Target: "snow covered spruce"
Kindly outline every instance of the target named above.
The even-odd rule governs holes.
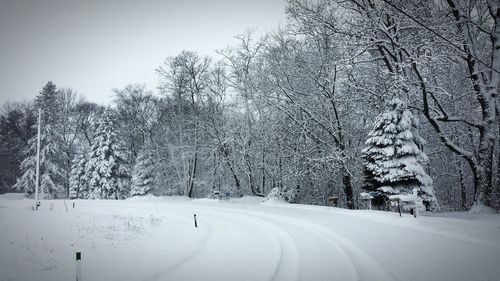
[[[63,140],[58,132],[60,131],[62,122],[61,121],[62,116],[58,110],[61,108],[61,99],[58,97],[62,94],[57,91],[54,84],[49,82],[44,87],[35,100],[35,105],[39,108],[43,108],[42,121],[40,136],[40,183],[41,193],[44,198],[51,198],[64,197],[64,171],[61,164],[67,159],[67,154],[61,153],[63,146]],[[37,143],[37,134],[29,139],[28,144],[24,152],[25,157],[20,166],[20,169],[22,174],[18,179],[14,187],[25,192],[26,195],[31,196],[35,191],[35,174]]]
[[[395,198],[405,201],[413,201],[419,208],[436,212],[439,208],[433,189],[433,182],[424,169],[424,165],[429,161],[423,149],[425,142],[418,133],[418,121],[407,108],[404,102],[396,98],[389,102],[387,111],[378,116],[366,142],[367,147],[362,150],[363,156],[366,161],[365,168],[365,190],[371,192],[378,192],[374,200],[375,205],[388,205],[388,199]]]
[[[133,168],[132,177],[132,188],[130,194],[131,196],[140,195],[145,195],[150,193],[154,190],[157,185],[157,175],[159,175],[161,171],[159,171],[155,156],[151,148],[145,147],[139,154],[137,158],[136,163]]]
[[[89,177],[89,198],[94,199],[98,198],[103,199],[111,198],[116,199],[127,197],[129,186],[129,171],[121,151],[121,142],[116,136],[115,127],[110,110],[106,110],[99,119],[93,145],[92,145],[88,162],[86,166],[86,173]]]

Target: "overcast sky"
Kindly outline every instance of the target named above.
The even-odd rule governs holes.
[[[141,0],[0,0],[0,102],[32,99],[49,79],[59,87],[71,87],[89,100],[102,104],[109,103],[112,97],[112,89],[121,87],[130,83],[145,83],[151,90],[157,86],[157,78],[155,70],[167,56],[175,55],[184,49],[212,56],[215,49],[220,49],[235,43],[234,36],[252,26],[262,33],[285,23],[285,0]]]

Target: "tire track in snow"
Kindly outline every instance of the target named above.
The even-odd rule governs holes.
[[[246,278],[253,278],[262,277],[255,280],[288,280],[292,281],[297,280],[298,272],[300,269],[300,255],[297,246],[291,236],[284,230],[262,219],[247,215],[243,213],[236,214],[231,212],[228,214],[227,209],[209,208],[202,206],[196,206],[196,209],[205,211],[208,213],[199,212],[200,217],[205,216],[206,218],[207,213],[218,214],[215,216],[229,218],[224,221],[231,224],[244,222],[245,224],[249,224],[259,231],[263,231],[277,243],[278,247],[278,256],[273,264],[273,268],[266,273],[264,268],[260,268],[256,264],[252,264],[252,267],[259,268],[258,272],[259,276],[246,276]],[[222,275],[217,279],[212,279],[203,274],[206,280],[235,280]],[[185,279],[179,272],[176,276],[169,276],[168,280],[174,280]],[[180,268],[181,266],[190,267],[194,266],[186,263],[176,268],[187,273],[187,270]],[[231,256],[232,260],[241,260],[242,256],[240,252],[240,256]],[[206,274],[211,274],[210,270],[203,268]],[[264,257],[269,258],[269,253],[264,253]],[[248,248],[256,245],[244,245]],[[204,249],[208,252],[209,246]],[[248,267],[248,264],[244,264],[244,267]],[[218,255],[215,259],[221,258]],[[281,270],[286,267],[288,270]],[[265,266],[270,265],[267,262]],[[189,278],[185,280],[191,280]],[[205,254],[210,255],[210,253]]]
[[[256,215],[284,221],[297,226],[303,226],[307,225],[309,231],[323,237],[341,247],[342,251],[347,255],[354,266],[357,273],[357,278],[354,280],[387,280],[389,281],[394,279],[374,258],[365,251],[360,248],[348,239],[335,233],[329,229],[318,224],[309,222],[303,219],[299,219],[294,217],[278,214],[270,214],[259,211],[248,210],[247,213],[253,213]],[[343,278],[341,280],[348,280]],[[239,212],[241,211],[237,210],[235,211]]]
[[[271,223],[263,219],[250,215],[246,214],[243,212],[238,212],[238,214],[232,213],[229,216],[235,216],[244,217],[247,219],[251,219],[255,225],[263,227],[272,235],[273,235],[280,246],[280,252],[279,259],[275,266],[272,276],[268,280],[272,281],[285,280],[289,281],[298,280],[300,269],[300,255],[297,243],[286,230]],[[203,209],[223,214],[224,216],[228,216],[228,215],[227,209],[207,207],[202,207]]]
[[[179,260],[171,264],[166,266],[163,270],[154,272],[140,279],[144,281],[156,281],[165,280],[165,278],[168,274],[185,264],[194,259],[204,251],[206,250],[207,245],[209,245],[209,241],[213,238],[213,232],[212,225],[207,223],[202,223],[199,225],[207,228],[207,234],[200,240],[198,240],[198,246],[186,256]],[[166,206],[162,206],[159,210],[157,205],[154,206],[154,212],[160,214],[166,214],[165,217],[167,221],[187,222],[191,223],[191,218],[192,208],[179,204]],[[144,206],[126,205],[124,206],[118,205],[122,208],[143,210],[144,211],[152,211],[153,208],[144,208]],[[182,210],[181,212],[177,212],[178,210]]]
[[[186,256],[175,263],[171,264],[161,271],[157,271],[150,275],[145,277],[143,280],[145,281],[164,280],[165,276],[166,276],[171,272],[180,267],[184,264],[195,258],[204,251],[212,238],[213,229],[210,224],[205,224],[204,222],[203,226],[206,226],[208,231],[207,230],[208,235],[203,237],[203,239],[198,242],[198,246],[195,251],[193,251]],[[175,213],[171,213],[167,215],[172,220],[179,221],[183,221],[187,220],[188,215],[184,216],[178,214],[172,215]]]
[[[394,280],[391,276],[385,271],[375,259],[362,250],[348,239],[319,224],[310,222],[304,219],[282,214],[270,214],[260,210],[231,208],[230,206],[212,206],[202,205],[196,202],[189,202],[188,204],[182,203],[174,205],[178,209],[190,210],[197,209],[215,213],[225,217],[235,222],[247,222],[251,221],[251,225],[256,226],[272,235],[279,244],[280,255],[271,274],[263,280],[277,281],[282,280],[329,280],[333,279],[338,280]],[[194,261],[207,250],[211,241],[206,240],[203,248],[193,253],[188,257],[159,274],[155,274],[156,279],[147,280],[179,280],[168,278],[169,274],[185,266],[189,266],[190,262]],[[319,263],[324,265],[328,264],[327,268],[314,267],[313,263]],[[213,227],[209,220],[203,220],[202,224]],[[311,248],[317,247],[321,245],[320,251]],[[314,253],[318,255],[315,260]],[[304,260],[306,256],[310,260]],[[313,272],[312,268],[318,271]]]
[[[277,267],[273,276],[270,280],[330,280],[335,276],[335,280],[361,280],[350,255],[333,239],[322,231],[317,230],[316,225],[310,223],[302,220],[297,223],[296,219],[291,217],[280,215],[270,215],[262,212],[246,210],[238,210],[230,208],[224,208],[204,206],[202,208],[228,213],[243,215],[247,217],[264,221],[285,232],[299,248],[299,263],[295,262],[296,266],[286,262],[280,263]],[[325,260],[331,261],[332,264],[325,262]],[[288,258],[286,254],[283,254],[284,258]],[[329,249],[325,249],[325,243]],[[292,270],[295,268],[300,268],[297,270]],[[288,246],[283,248],[287,249]]]
[[[359,220],[387,225],[387,226],[403,228],[413,231],[423,232],[422,233],[446,236],[453,239],[469,243],[474,243],[483,246],[500,248],[499,244],[491,241],[487,241],[479,239],[478,238],[456,233],[451,230],[439,230],[420,224],[408,224],[407,221],[401,220],[399,216],[397,216],[398,220],[389,221],[384,218],[386,214],[382,217],[378,216],[377,212],[382,212],[380,211],[375,211],[370,217],[356,212],[346,212],[346,209],[342,209],[329,207],[322,207],[306,205],[300,205],[300,208],[291,204],[289,205],[277,205],[272,207],[282,208],[286,208],[305,211],[314,212],[330,215],[334,214],[337,215],[348,216]],[[430,218],[435,219],[444,218],[446,217],[429,217],[421,214],[421,217],[426,219]],[[403,214],[403,217],[407,216],[413,218],[413,216],[409,214]]]

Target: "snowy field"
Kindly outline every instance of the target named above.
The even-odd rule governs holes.
[[[407,281],[426,280],[500,280],[500,214],[452,214],[429,217],[424,215],[416,219],[408,215],[364,210],[355,211],[333,208],[263,202],[251,197],[228,201],[219,201],[206,199],[192,200],[183,197],[130,199],[125,201],[74,201],[67,201],[67,212],[63,201],[45,201],[38,212],[31,211],[32,200],[23,200],[14,194],[0,195],[0,280],[39,281],[75,280],[75,252],[82,251],[82,280],[94,281],[105,280],[229,280],[249,281],[258,280],[314,281],[327,280],[403,280]],[[193,216],[196,212],[198,227],[194,227]]]

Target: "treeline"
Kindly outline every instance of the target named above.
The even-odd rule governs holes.
[[[500,9],[497,0],[459,1],[309,0],[289,0],[287,6],[288,24],[277,31],[258,38],[250,31],[238,36],[239,44],[219,51],[219,61],[187,51],[166,59],[156,70],[161,82],[154,92],[141,85],[132,85],[116,90],[113,104],[105,108],[78,98],[71,89],[58,89],[49,81],[33,102],[5,104],[0,121],[1,161],[0,181],[2,190],[20,189],[31,195],[34,188],[35,132],[37,109],[42,108],[41,185],[47,198],[122,198],[150,193],[160,195],[209,196],[214,189],[229,193],[233,196],[253,195],[266,196],[270,191],[291,202],[325,205],[331,196],[339,196],[341,206],[354,209],[361,205],[360,194],[364,191],[377,192],[385,200],[391,196],[415,194],[422,199],[427,209],[447,208],[468,209],[474,204],[500,208],[500,100]]]

